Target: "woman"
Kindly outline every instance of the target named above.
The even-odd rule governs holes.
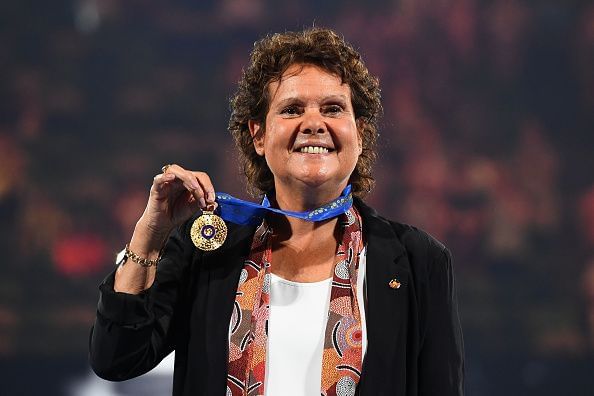
[[[167,166],[154,179],[147,207],[139,220],[121,263],[102,285],[97,317],[90,339],[91,364],[98,375],[109,380],[123,380],[147,372],[174,349],[176,353],[173,395],[310,395],[462,395],[463,351],[449,251],[440,243],[419,229],[384,219],[360,200],[374,184],[370,169],[375,157],[376,121],[381,110],[378,81],[370,75],[356,51],[331,30],[315,28],[295,33],[276,34],[257,42],[233,100],[229,127],[242,156],[243,167],[251,189],[265,194],[272,210],[242,205],[238,211],[228,210],[226,196],[217,194],[207,173],[189,171],[178,165]],[[232,220],[240,211],[255,213],[248,221],[227,222],[228,237],[218,250],[204,251],[196,248],[189,233],[199,210],[210,209],[219,203],[222,217]]]

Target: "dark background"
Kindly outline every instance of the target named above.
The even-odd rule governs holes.
[[[152,178],[164,164],[173,162],[209,172],[217,190],[246,198],[231,138],[226,129],[229,112],[228,102],[254,41],[265,34],[317,25],[335,28],[359,49],[372,73],[380,76],[385,114],[381,122],[380,157],[374,172],[379,183],[367,200],[387,217],[422,227],[446,243],[453,252],[467,355],[467,388],[469,395],[594,395],[594,4],[590,1],[453,0],[349,1],[318,1],[226,0],[222,1],[54,0],[1,2],[0,9],[0,345],[0,394],[5,395],[65,395],[67,383],[88,375],[87,338],[94,316],[99,282],[113,267],[114,254],[126,244],[145,203]]]

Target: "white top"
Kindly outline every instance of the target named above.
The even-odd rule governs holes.
[[[332,278],[317,282],[305,283],[288,281],[271,273],[270,310],[268,328],[268,343],[266,363],[266,380],[265,389],[266,395],[273,396],[279,395],[290,396],[320,395],[322,357],[329,305]],[[364,303],[364,281],[366,257],[364,248],[360,257],[357,285],[357,293],[362,323],[362,355],[364,356],[367,345]]]

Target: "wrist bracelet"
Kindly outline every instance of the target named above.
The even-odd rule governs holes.
[[[160,258],[160,257],[157,258],[153,260],[141,257],[129,249],[129,244],[126,244],[125,249],[126,256],[128,257],[134,262],[142,266],[143,267],[147,267],[156,266]]]

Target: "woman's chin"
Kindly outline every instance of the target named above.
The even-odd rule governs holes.
[[[326,191],[331,190],[338,190],[338,194],[343,187],[344,189],[345,181],[348,180],[348,175],[341,175],[333,169],[328,169],[328,167],[317,167],[313,169],[305,167],[303,167],[296,172],[289,172],[284,175],[275,175],[276,180],[275,184],[283,184],[288,187],[288,190],[294,190],[296,191],[305,189]]]
[[[304,186],[305,188],[313,190],[325,190],[323,191],[332,190],[339,190],[343,188],[343,183],[334,178],[324,177],[318,176],[320,177],[311,177],[303,178],[299,179],[300,184]]]

